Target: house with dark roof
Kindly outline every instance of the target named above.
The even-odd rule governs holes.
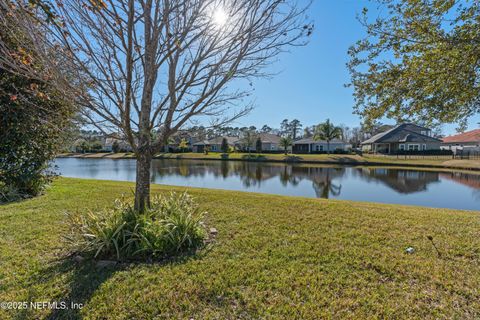
[[[361,143],[362,151],[367,152],[390,154],[400,153],[406,151],[416,151],[439,150],[440,148],[441,140],[434,137],[430,129],[428,128],[411,123],[403,123],[396,126],[391,129],[373,136],[367,140]]]
[[[234,148],[239,138],[237,137],[226,136],[224,137],[218,137],[211,139],[197,142],[192,145],[193,152],[202,153],[208,148],[209,151],[216,152],[222,152],[221,147],[223,139],[225,137],[229,146],[230,147]]]
[[[312,138],[305,138],[298,140],[294,141],[292,145],[293,153],[301,154],[302,153],[316,153],[341,151],[346,151],[352,148],[352,145],[343,141],[339,139],[334,139],[329,142],[321,140],[315,140]]]
[[[456,153],[459,150],[463,150],[480,151],[480,129],[475,129],[477,130],[473,130],[459,134],[446,137],[442,139],[441,149],[446,150],[451,150]]]

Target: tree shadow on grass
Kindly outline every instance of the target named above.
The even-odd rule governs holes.
[[[303,158],[299,156],[291,155],[287,156],[285,158],[286,163],[287,162],[298,162],[303,160]]]
[[[340,156],[338,157],[336,157],[335,160],[341,163],[349,163],[354,164],[359,162],[358,160],[350,157]]]
[[[113,155],[115,155],[115,153],[113,152],[108,152],[110,153],[105,153],[98,157],[101,158],[105,158],[109,157]]]
[[[68,284],[67,295],[63,297],[47,297],[37,298],[30,290],[27,301],[29,302],[49,301],[58,304],[41,308],[48,308],[50,312],[44,319],[82,319],[81,312],[81,307],[85,305],[100,286],[117,272],[124,270],[125,266],[121,265],[117,265],[109,267],[97,267],[93,261],[86,261],[78,264],[70,259],[66,259],[59,262],[55,262],[50,264],[39,273],[31,279],[32,286],[44,283],[55,285],[56,279],[68,274],[66,281]],[[16,314],[15,319],[26,319],[35,318],[36,309],[30,307],[20,311]],[[73,303],[76,307],[72,308]],[[61,305],[62,301],[65,305]]]
[[[0,207],[3,206],[19,203],[36,198],[43,196],[43,194],[40,194],[36,196],[15,196],[8,199],[1,194],[0,195]]]
[[[262,155],[256,155],[252,154],[248,155],[242,155],[241,159],[243,160],[250,161],[265,161],[266,159],[266,157]]]
[[[29,199],[24,198],[21,198],[13,200],[5,201],[0,200],[0,207],[8,205],[22,202],[27,200]]]
[[[67,295],[63,297],[55,297],[38,299],[34,293],[36,290],[29,289],[28,301],[43,301],[47,300],[66,303],[66,308],[57,307],[52,309],[45,319],[55,320],[60,319],[82,319],[81,310],[90,300],[94,294],[101,286],[118,272],[122,272],[137,266],[154,266],[177,265],[183,264],[192,259],[202,259],[204,255],[210,251],[211,246],[207,246],[198,252],[189,252],[160,261],[152,262],[143,262],[119,263],[112,265],[100,267],[94,260],[85,260],[79,263],[75,262],[70,258],[51,263],[31,279],[32,287],[41,283],[45,283],[53,285],[58,281],[54,278],[59,278],[67,274]],[[18,312],[14,318],[17,319],[26,319],[35,318],[35,309],[27,308]],[[72,309],[72,302],[76,306]]]

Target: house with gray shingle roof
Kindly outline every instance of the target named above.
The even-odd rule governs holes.
[[[391,129],[373,136],[367,140],[361,143],[362,151],[387,154],[391,154],[400,153],[406,151],[416,151],[439,150],[440,146],[441,140],[434,137],[433,138],[432,131],[428,128],[411,123],[402,123]]]
[[[311,138],[304,138],[293,142],[293,153],[301,154],[304,153],[319,153],[341,151],[346,151],[352,148],[352,145],[339,139],[334,139],[329,142],[322,140],[315,140]]]
[[[280,143],[281,137],[277,135],[269,133],[259,133],[257,138],[260,138],[262,145],[262,151],[273,151],[284,150],[280,147]]]

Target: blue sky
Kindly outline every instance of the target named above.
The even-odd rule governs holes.
[[[351,88],[345,88],[343,84],[348,83],[350,77],[346,65],[348,58],[347,52],[348,47],[364,36],[364,30],[356,19],[356,15],[366,6],[375,12],[375,7],[368,0],[315,0],[309,12],[309,17],[315,21],[315,31],[307,47],[294,48],[290,53],[283,54],[271,68],[272,72],[281,72],[271,80],[264,79],[256,81],[254,96],[256,107],[249,115],[237,121],[234,125],[243,126],[255,125],[260,128],[264,123],[274,127],[279,127],[280,122],[285,118],[292,119],[297,118],[305,125],[316,124],[329,118],[336,124],[344,124],[350,126],[359,126],[360,120],[358,116],[352,114],[354,102]],[[443,134],[451,134],[455,132],[456,125],[443,125]],[[479,128],[477,124],[480,120],[480,115],[470,120],[469,129]],[[385,118],[384,123],[394,123]]]

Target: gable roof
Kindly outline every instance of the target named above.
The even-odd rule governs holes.
[[[449,143],[470,142],[480,142],[480,129],[476,129],[470,131],[455,135],[450,136],[443,138],[443,143]]]
[[[368,144],[384,142],[410,142],[433,141],[440,141],[442,140],[429,136],[407,129],[408,126],[413,126],[417,127],[421,129],[430,130],[430,129],[410,123],[403,123],[396,126],[391,129],[381,133],[375,135],[360,144]]]
[[[261,140],[262,143],[272,143],[276,144],[280,143],[281,137],[277,135],[269,133],[259,133],[258,136]]]

